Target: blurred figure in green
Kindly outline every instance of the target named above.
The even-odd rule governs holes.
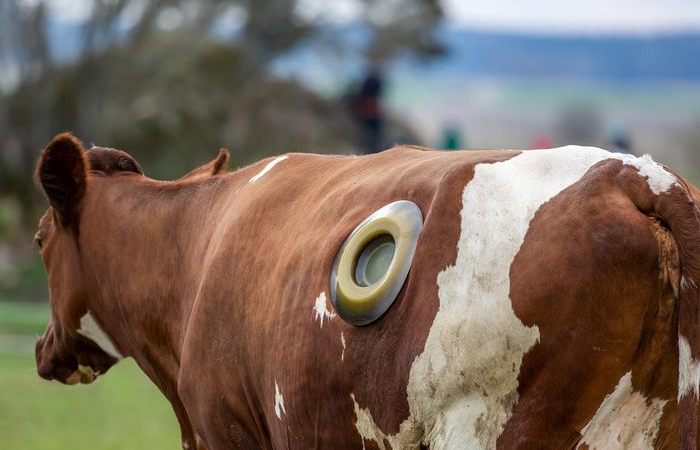
[[[440,147],[445,150],[455,150],[465,148],[467,144],[463,134],[458,126],[452,124],[444,127],[443,130],[441,142]]]

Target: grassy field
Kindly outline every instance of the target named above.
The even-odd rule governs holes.
[[[179,431],[176,420],[168,403],[131,360],[122,361],[91,386],[67,386],[42,380],[36,375],[33,354],[33,344],[36,334],[42,332],[49,315],[46,305],[0,303],[0,434],[3,448],[17,450],[132,450],[180,449]]]

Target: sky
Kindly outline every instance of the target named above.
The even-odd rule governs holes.
[[[700,30],[700,0],[442,0],[449,21],[463,26],[514,31],[572,33],[651,33],[696,30]]]
[[[462,27],[507,31],[568,34],[619,33],[624,34],[649,34],[679,31],[700,31],[700,0],[442,0],[448,23]],[[300,12],[305,15],[320,17],[335,22],[351,21],[359,10],[355,0],[300,0]],[[64,20],[79,20],[88,13],[91,0],[49,0],[52,11]]]

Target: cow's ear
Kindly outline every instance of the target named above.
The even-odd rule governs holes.
[[[83,146],[79,140],[69,133],[63,133],[55,136],[43,151],[38,163],[35,176],[45,193],[50,204],[57,213],[63,226],[70,226],[77,220],[78,207],[85,192],[88,166]]]
[[[189,172],[180,179],[190,179],[202,176],[210,176],[219,174],[227,169],[230,158],[230,154],[228,150],[224,148],[221,148],[217,157],[213,160]]]

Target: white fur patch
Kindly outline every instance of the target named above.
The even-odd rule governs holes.
[[[679,377],[678,400],[687,394],[693,392],[697,398],[700,398],[700,361],[693,358],[690,345],[687,339],[683,336],[679,335]]]
[[[461,228],[455,265],[447,268],[438,275],[440,305],[429,333],[423,353],[417,357],[412,366],[407,390],[411,415],[408,420],[412,425],[406,428],[423,429],[423,441],[434,449],[455,448],[493,448],[518,399],[518,378],[523,355],[539,341],[539,328],[525,326],[514,313],[510,298],[510,267],[525,238],[530,222],[541,205],[581,178],[592,165],[612,155],[601,149],[570,146],[558,149],[523,152],[507,161],[476,165],[474,176],[464,189],[462,200]]]
[[[635,157],[631,155],[615,155],[622,158],[624,164],[636,167],[641,176],[645,177],[652,192],[656,195],[666,192],[678,182],[677,178],[672,174],[663,168],[663,166],[655,162],[648,154],[641,157]]]
[[[80,320],[80,327],[77,331],[78,333],[91,340],[101,348],[107,354],[119,360],[123,358],[120,352],[117,350],[112,341],[97,323],[88,311]]]
[[[315,317],[315,321],[320,319],[320,326],[322,329],[323,325],[324,319],[332,320],[336,317],[336,313],[327,309],[327,300],[325,292],[321,292],[319,296],[316,298],[315,303],[313,309]]]
[[[696,284],[692,278],[687,278],[684,276],[681,277],[680,287],[682,291],[687,291],[687,290],[696,288]]]
[[[277,418],[281,420],[281,414],[287,415],[286,411],[283,398],[276,380],[275,381],[275,389],[274,408]]]
[[[254,183],[266,174],[276,165],[289,157],[285,154],[284,156],[280,156],[276,158],[267,164],[261,171],[251,178],[250,177],[249,183]]]
[[[354,394],[349,395],[353,403],[356,419],[355,426],[358,433],[361,436],[364,450],[365,446],[364,441],[367,440],[374,441],[378,446],[380,450],[385,450],[385,446],[384,441],[387,437],[376,424],[369,410],[361,408],[356,401]],[[402,447],[394,447],[392,444],[392,448],[400,449]]]
[[[620,380],[614,391],[604,399],[593,417],[581,432],[582,437],[578,445],[587,444],[591,450],[600,449],[640,449],[653,449],[654,441],[659,428],[659,423],[667,400],[657,399],[647,400],[642,394],[632,391],[631,372],[627,372]]]
[[[407,391],[410,415],[401,425],[398,434],[387,438],[394,448],[418,448],[421,442],[433,449],[479,448],[493,448],[518,399],[517,381],[523,356],[539,339],[538,327],[526,327],[516,316],[511,305],[509,269],[523,242],[531,221],[541,205],[581,178],[592,165],[614,155],[597,148],[570,146],[558,149],[527,151],[503,162],[476,165],[473,179],[464,188],[462,199],[461,225],[456,262],[438,275],[439,308],[428,335],[424,350],[412,364]]]
[[[341,361],[344,361],[344,355],[346,347],[346,343],[345,338],[343,332],[341,332],[342,354],[341,352]]]

